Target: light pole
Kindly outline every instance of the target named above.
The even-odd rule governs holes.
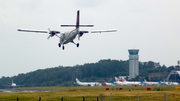
[[[159,70],[159,81],[160,79],[160,68]]]

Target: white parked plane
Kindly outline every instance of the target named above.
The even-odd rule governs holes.
[[[122,76],[122,81],[124,85],[137,85],[135,86],[139,85],[142,85],[141,82],[126,81]]]
[[[111,83],[107,83],[104,79],[102,84],[106,86],[113,86],[115,85]]]
[[[80,86],[102,86],[102,84],[98,82],[80,82],[76,77],[75,80],[75,84],[79,85]]]
[[[160,85],[179,85],[179,83],[175,82],[161,82],[159,79],[158,81]]]
[[[150,82],[146,81],[146,79],[143,80],[145,81],[140,80],[142,85],[159,85],[159,82]]]
[[[92,27],[95,25],[79,25],[79,9],[77,12],[77,18],[76,25],[61,25],[61,27],[76,27],[74,30],[66,32],[62,32],[62,33],[59,31],[52,31],[48,29],[50,31],[36,30],[22,29],[18,29],[18,31],[30,32],[43,33],[49,33],[49,35],[48,39],[51,37],[56,36],[60,38],[60,41],[58,45],[60,48],[62,44],[62,46],[63,51],[65,47],[63,46],[66,44],[71,43],[69,42],[73,43],[78,47],[79,47],[79,43],[76,44],[73,40],[74,40],[77,36],[80,41],[80,36],[81,38],[83,34],[86,33],[95,33],[110,32],[115,32],[118,30],[109,30],[93,31],[79,31],[79,27]],[[59,34],[61,35],[58,35]]]
[[[120,81],[119,80],[116,76],[115,78],[115,83],[112,79],[111,82],[115,85],[124,85],[124,83]]]
[[[147,79],[144,79],[144,83],[151,85],[159,85],[159,83],[157,82],[149,82],[145,80]]]
[[[20,87],[24,85],[17,85],[13,82],[13,78],[12,81],[11,85],[5,85],[3,86],[7,86],[11,88]]]

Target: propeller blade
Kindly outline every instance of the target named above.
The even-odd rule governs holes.
[[[52,36],[50,34],[47,39],[48,39]]]

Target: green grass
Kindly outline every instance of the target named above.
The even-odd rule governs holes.
[[[105,101],[109,101],[110,99],[110,94],[112,94],[112,101],[137,101],[137,95],[139,92],[139,101],[164,101],[164,93],[167,93],[168,95],[168,101],[180,101],[180,91],[176,91],[174,90],[174,86],[136,86],[138,87],[130,86],[113,86],[106,87],[108,86],[105,86],[101,87],[36,87],[24,88],[26,87],[20,88],[16,88],[18,89],[35,90],[33,89],[46,90],[53,90],[55,91],[47,92],[0,92],[0,101],[13,101],[17,100],[17,96],[19,99],[19,101],[38,101],[39,99],[39,97],[41,97],[41,101],[61,101],[62,97],[63,97],[63,101],[83,101],[83,96],[85,100],[86,101],[97,101],[97,96],[99,99],[99,101],[101,101],[100,98],[105,99]],[[151,87],[151,91],[147,91],[147,88]],[[123,88],[123,90],[116,90],[116,88]],[[105,90],[106,88],[110,88],[110,90]],[[102,95],[104,96],[99,96]]]

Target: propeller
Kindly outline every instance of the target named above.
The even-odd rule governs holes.
[[[57,33],[61,33],[58,31],[51,31],[48,27],[49,33],[49,35],[47,39],[49,39],[49,38],[54,36],[55,34],[57,37]]]

